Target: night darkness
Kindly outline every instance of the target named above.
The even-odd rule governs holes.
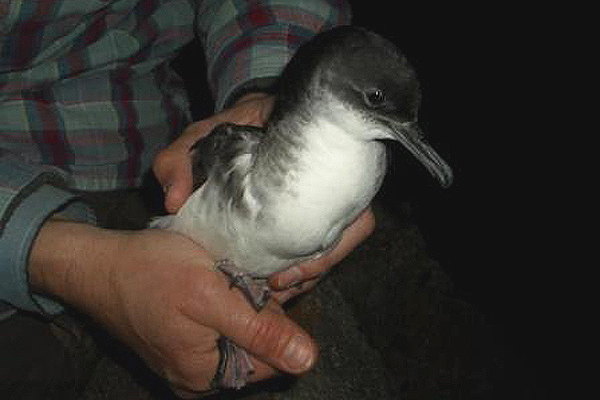
[[[415,67],[422,86],[422,102],[419,119],[431,143],[453,168],[455,173],[454,185],[446,190],[440,189],[417,164],[404,165],[401,148],[396,156],[386,181],[386,200],[391,206],[394,198],[406,196],[416,208],[420,227],[430,250],[451,276],[457,292],[485,313],[495,323],[502,327],[517,351],[539,361],[541,371],[550,339],[545,339],[554,309],[552,281],[542,258],[535,255],[536,230],[543,204],[537,191],[540,177],[525,153],[531,143],[530,133],[535,131],[530,82],[535,74],[527,64],[530,56],[521,41],[527,41],[515,27],[515,19],[505,11],[491,10],[484,12],[454,3],[412,2],[374,11],[371,2],[354,1],[354,24],[369,28],[394,41]]]

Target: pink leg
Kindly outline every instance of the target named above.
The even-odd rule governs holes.
[[[217,341],[217,345],[220,355],[219,364],[213,382],[213,388],[232,388],[239,389],[245,386],[249,377],[254,371],[254,367],[247,352],[222,335]],[[255,309],[258,313],[264,307],[269,297],[269,290],[265,280],[261,280],[254,278],[244,271],[228,260],[220,260],[215,263],[215,268],[222,272],[227,276],[231,283],[231,287],[237,287],[244,295],[248,301]]]

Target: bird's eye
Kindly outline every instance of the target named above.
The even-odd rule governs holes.
[[[366,91],[365,94],[365,100],[367,104],[368,105],[372,107],[378,107],[382,105],[385,101],[385,95],[382,89],[373,89],[372,90]]]

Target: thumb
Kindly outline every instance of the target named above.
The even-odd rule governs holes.
[[[251,311],[245,319],[241,319],[240,313],[232,320],[233,324],[224,334],[237,344],[245,349],[256,358],[280,370],[295,374],[299,374],[310,370],[314,365],[318,356],[318,347],[308,333],[286,316],[278,304],[271,300],[265,308],[258,313]]]

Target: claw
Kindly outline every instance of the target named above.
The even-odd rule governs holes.
[[[213,389],[228,388],[240,389],[245,385],[249,377],[254,371],[254,366],[247,352],[242,348],[238,346],[226,337],[222,336],[217,339],[217,347],[219,351],[219,362],[215,376],[212,383]],[[265,280],[252,277],[249,273],[236,266],[233,262],[225,259],[215,262],[215,268],[225,274],[229,280],[232,288],[236,287],[242,292],[248,301],[258,313],[265,306],[269,298],[269,290]]]

